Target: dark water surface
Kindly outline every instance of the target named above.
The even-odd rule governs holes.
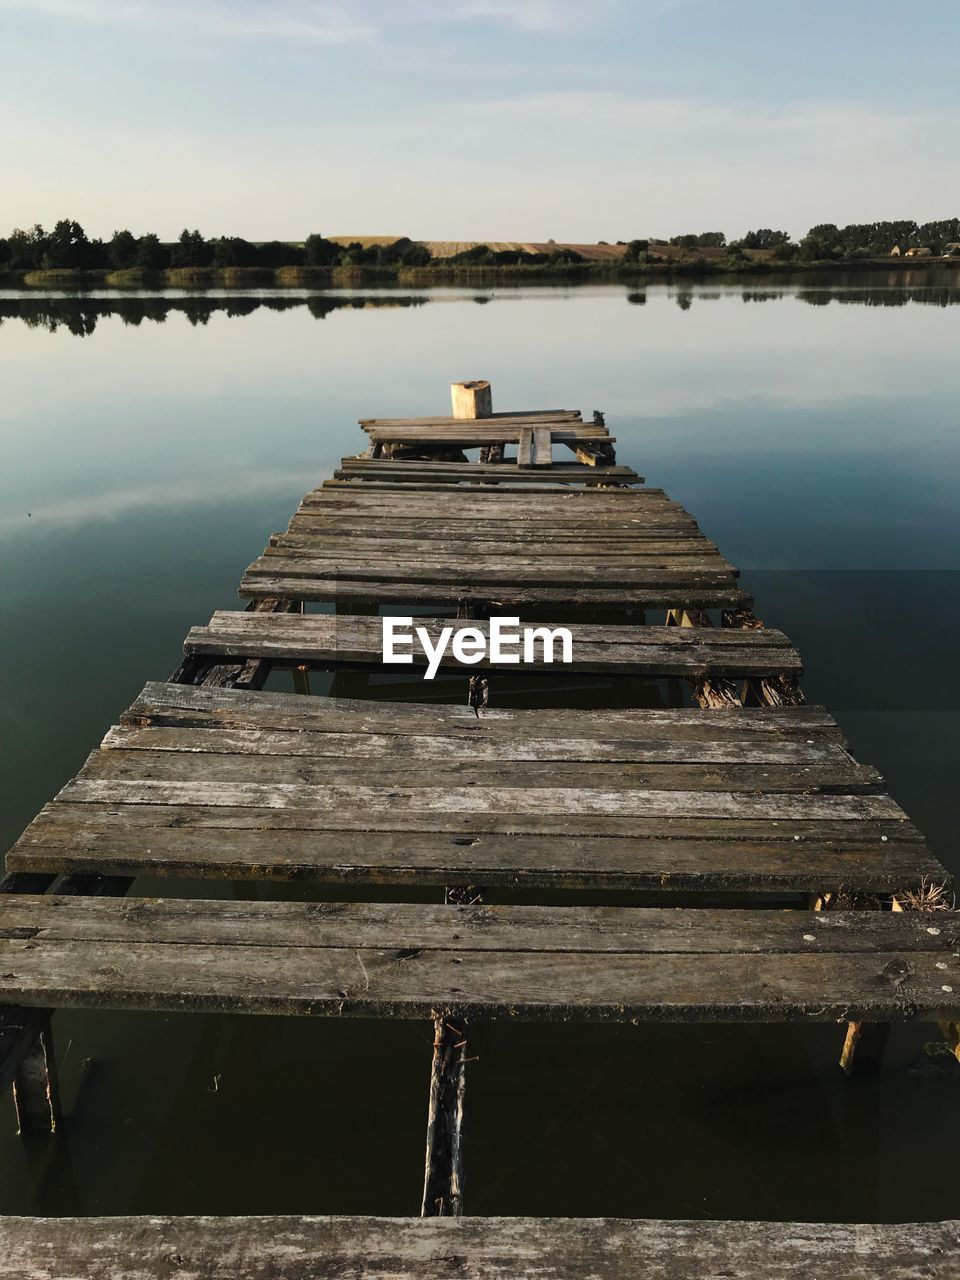
[[[958,280],[909,271],[882,282],[656,286],[639,295],[618,287],[378,293],[83,296],[0,294],[1,847],[7,848],[146,682],[172,672],[187,628],[235,604],[240,572],[340,456],[362,447],[356,417],[446,412],[451,379],[490,377],[497,408],[602,407],[618,440],[619,457],[685,504],[743,573],[762,617],[789,633],[805,655],[807,696],[828,703],[861,759],[877,764],[944,864],[960,873],[956,825],[960,421]],[[882,1081],[851,1087],[834,1066],[843,1032],[836,1027],[550,1028],[493,1024],[473,1027],[467,1122],[467,1205],[472,1213],[890,1220],[959,1217],[960,1075],[922,1051],[935,1028],[896,1028]],[[56,1018],[68,1119],[56,1142],[19,1143],[8,1098],[0,1101],[0,1213],[416,1212],[419,1204],[431,1028],[417,1023],[67,1013]],[[152,882],[140,892],[188,892]]]

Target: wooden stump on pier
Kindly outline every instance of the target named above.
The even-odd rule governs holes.
[[[490,382],[483,380],[474,380],[451,384],[452,416],[457,419],[473,419],[490,417],[492,413],[492,394]]]

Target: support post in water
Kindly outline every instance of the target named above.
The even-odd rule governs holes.
[[[61,1125],[61,1111],[58,1074],[50,1019],[48,1017],[31,1048],[19,1063],[14,1077],[13,1092],[17,1121],[17,1131],[20,1136],[48,1135],[56,1132]]]
[[[421,1217],[446,1216],[463,1216],[463,1116],[466,1078],[467,1024],[465,1017],[447,1015],[442,1011],[434,1017],[434,1038],[429,1097],[424,1184]],[[480,890],[472,887],[448,887],[445,891],[445,903],[453,906],[473,904],[481,899]]]
[[[852,1078],[863,1078],[879,1074],[890,1034],[890,1024],[877,1022],[850,1022],[847,1026],[847,1030],[840,1058],[840,1064],[845,1073]]]
[[[483,380],[474,380],[451,384],[452,416],[456,419],[473,419],[490,417],[492,413],[492,392],[490,382]]]
[[[465,1083],[466,1019],[439,1014],[434,1021],[434,1039],[426,1143],[425,1173],[421,1217],[461,1216],[463,1212],[463,1174],[462,1141]]]
[[[848,1022],[840,1058],[840,1066],[850,1079],[862,1079],[877,1075],[881,1071],[890,1033],[890,1024],[885,1022]],[[872,895],[841,890],[817,896],[812,905],[815,911],[856,910],[878,909],[882,904]]]

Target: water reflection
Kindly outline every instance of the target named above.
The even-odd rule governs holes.
[[[520,288],[507,284],[492,290],[432,290],[427,293],[385,292],[309,292],[300,290],[244,292],[45,294],[37,296],[25,291],[0,291],[0,321],[21,320],[26,326],[55,332],[62,328],[79,337],[93,334],[100,319],[117,316],[125,325],[138,326],[145,322],[162,323],[172,314],[183,315],[192,326],[206,325],[214,316],[245,317],[262,310],[275,312],[302,311],[318,320],[337,312],[384,308],[415,308],[438,302],[470,301],[484,305],[499,297],[520,296]],[[886,282],[857,276],[853,285],[842,276],[803,276],[734,284],[652,283],[640,289],[600,286],[608,294],[621,292],[628,305],[643,306],[650,296],[670,295],[681,311],[689,311],[693,304],[739,297],[744,303],[762,303],[792,298],[811,306],[838,304],[890,308],[916,304],[943,308],[960,304],[960,272],[894,272]],[[550,291],[558,296],[595,296],[598,285],[570,285]]]
[[[98,319],[117,316],[124,324],[137,326],[146,321],[162,323],[173,313],[181,314],[193,325],[205,325],[217,314],[233,317],[248,316],[262,309],[277,312],[303,309],[315,319],[323,319],[333,312],[344,309],[359,310],[376,307],[417,307],[429,301],[429,297],[410,295],[367,296],[293,295],[217,295],[199,294],[182,296],[155,295],[119,296],[0,296],[0,321],[18,319],[31,328],[43,328],[55,333],[61,326],[77,336],[87,336],[95,331]]]

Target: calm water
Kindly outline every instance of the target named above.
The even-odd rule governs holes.
[[[623,460],[687,505],[743,573],[762,617],[787,631],[805,654],[807,695],[831,706],[860,758],[878,765],[945,865],[960,873],[955,827],[958,703],[954,640],[958,619],[960,429],[960,282],[915,272],[881,283],[665,287],[632,294],[620,287],[371,294],[76,297],[0,294],[0,564],[4,849],[72,773],[146,681],[170,674],[187,627],[234,603],[240,573],[307,490],[361,444],[355,417],[445,412],[451,379],[490,377],[497,409],[555,406],[605,409]],[[851,1088],[835,1068],[840,1028],[545,1028],[477,1025],[468,1087],[467,1192],[470,1212],[848,1220],[960,1217],[955,1154],[960,1136],[960,1077],[922,1052],[933,1028],[897,1028],[883,1081]],[[57,1142],[19,1143],[8,1098],[0,1102],[0,1213],[417,1212],[431,1029],[414,1024],[119,1014],[59,1015],[57,1023],[68,1122]]]

